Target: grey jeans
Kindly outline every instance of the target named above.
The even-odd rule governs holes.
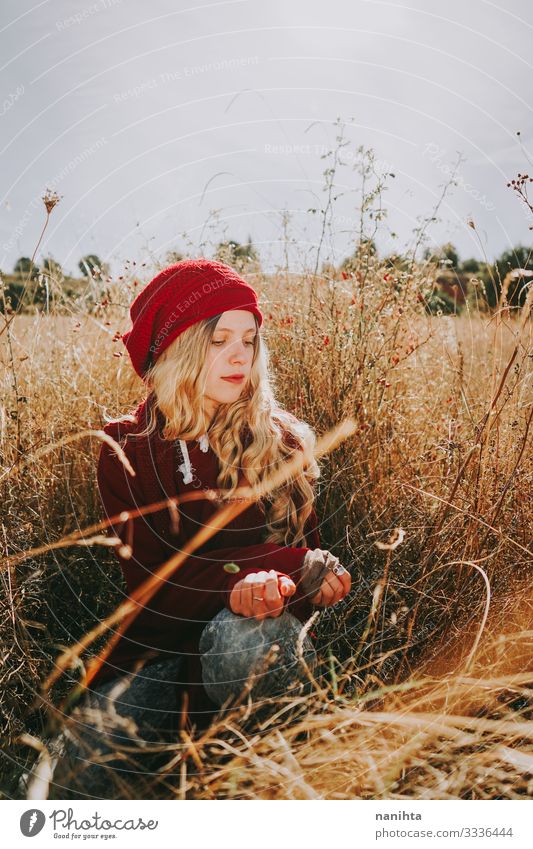
[[[86,797],[103,798],[122,798],[122,792],[129,796],[128,779],[144,777],[149,782],[168,754],[157,750],[157,743],[169,744],[175,739],[176,693],[183,671],[183,659],[178,656],[154,663],[133,674],[114,679],[87,693],[82,703],[72,713],[73,729],[66,735],[64,753],[54,773],[54,798]],[[239,616],[224,608],[209,622],[202,632],[199,644],[203,683],[209,697],[218,706],[228,705],[246,689],[254,699],[283,694],[295,688],[305,692],[312,686],[299,658],[298,643],[302,623],[287,611],[277,618],[268,618],[260,621]],[[305,663],[312,672],[316,669],[317,659],[313,645],[306,635],[301,647]]]

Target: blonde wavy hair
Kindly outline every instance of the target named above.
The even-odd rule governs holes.
[[[256,321],[256,332],[250,379],[246,388],[236,402],[219,405],[208,430],[209,444],[220,461],[216,487],[224,491],[223,499],[230,499],[238,485],[241,474],[252,487],[283,465],[301,446],[306,460],[303,470],[261,500],[259,505],[265,516],[266,531],[262,541],[298,547],[307,545],[303,529],[312,510],[315,495],[314,483],[320,475],[320,469],[313,455],[316,437],[311,427],[282,408],[276,400],[269,371],[269,353]],[[220,314],[193,324],[178,336],[160,356],[143,378],[153,399],[147,426],[137,437],[151,434],[158,428],[156,407],[162,412],[165,422],[162,432],[164,440],[195,440],[207,431],[203,403],[203,390],[207,376],[207,354]]]

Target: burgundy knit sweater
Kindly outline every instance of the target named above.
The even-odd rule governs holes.
[[[194,719],[195,711],[215,709],[202,686],[198,641],[204,625],[225,606],[229,608],[229,597],[235,583],[251,573],[273,569],[298,581],[307,547],[286,547],[262,541],[265,530],[264,514],[259,503],[252,503],[248,508],[192,554],[147,604],[121,638],[93,681],[94,687],[129,670],[142,658],[148,663],[179,654],[186,658],[182,688],[187,690],[190,717]],[[97,471],[97,481],[106,518],[167,498],[216,486],[218,460],[211,448],[204,452],[197,440],[186,442],[190,460],[195,473],[191,483],[185,484],[178,466],[184,461],[178,443],[161,438],[162,417],[158,410],[159,429],[151,437],[124,438],[145,428],[148,406],[154,403],[150,399],[141,403],[134,414],[135,421],[110,422],[104,429],[123,449],[136,473],[135,478],[129,474],[112,448],[102,442]],[[219,506],[207,498],[179,505],[180,520],[178,533],[173,532],[169,509],[131,520],[129,529],[118,522],[108,532],[132,543],[133,556],[126,560],[115,550],[130,593],[206,525]],[[296,593],[285,602],[289,611],[303,622],[314,611],[311,604],[298,587]],[[321,547],[314,509],[305,526],[306,543],[310,548]],[[236,563],[241,571],[231,574],[222,568],[228,562]],[[292,435],[284,431],[284,439],[289,447],[299,448]]]

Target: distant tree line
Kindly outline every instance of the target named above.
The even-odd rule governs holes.
[[[44,310],[54,305],[65,303],[83,293],[83,304],[88,310],[106,295],[106,285],[109,280],[109,267],[95,253],[81,257],[78,266],[82,278],[76,278],[64,274],[61,264],[52,257],[47,257],[39,265],[26,256],[18,258],[11,273],[0,272],[3,286],[3,298],[0,294],[0,313],[4,311],[4,298],[8,312],[26,311],[30,308]],[[250,236],[245,244],[234,240],[221,241],[216,246],[214,258],[232,266],[241,273],[260,270],[259,256]],[[185,254],[178,251],[169,251],[164,259],[169,265],[186,258]],[[87,281],[92,285],[87,293]]]
[[[449,241],[438,248],[426,248],[423,254],[423,261],[434,276],[436,284],[426,302],[428,312],[459,313],[467,302],[475,298],[491,309],[497,305],[505,287],[507,302],[512,306],[520,307],[524,304],[529,285],[533,285],[533,249],[522,245],[505,251],[492,263],[480,261],[474,258],[461,259],[455,246]],[[87,282],[91,283],[91,294],[85,298],[88,308],[101,297],[105,296],[106,282],[109,278],[109,266],[94,253],[82,257],[77,264],[82,278],[74,278],[64,274],[60,263],[52,257],[46,257],[39,266],[28,257],[20,257],[15,263],[11,274],[0,272],[3,282],[3,295],[0,299],[0,312],[4,312],[4,298],[9,311],[24,310],[31,306],[40,310],[79,296],[81,287],[87,290]],[[345,258],[337,268],[328,263],[322,264],[322,273],[333,276],[369,273],[371,269],[386,268],[399,279],[413,267],[408,258],[400,253],[379,257],[375,241],[367,238],[358,244],[352,254]],[[213,258],[232,266],[240,273],[260,271],[260,257],[249,235],[246,244],[232,239],[218,242]],[[168,251],[164,259],[170,265],[188,257],[180,251]]]
[[[81,280],[64,274],[61,264],[52,257],[46,257],[40,265],[23,255],[15,262],[12,273],[0,272],[3,283],[3,295],[0,299],[0,312],[4,312],[4,298],[8,312],[26,310],[31,306],[38,309],[45,309],[53,304],[63,303],[78,295],[80,291],[80,282],[90,280],[101,282],[109,273],[109,268],[95,253],[81,257],[78,266],[82,276]],[[96,301],[96,295],[91,299]]]
[[[507,304],[518,308],[524,305],[529,288],[533,283],[533,248],[521,245],[505,251],[492,263],[472,258],[461,260],[457,249],[452,243],[448,242],[437,248],[426,248],[423,254],[423,262],[436,272],[436,287],[426,305],[429,312],[440,311],[444,313],[460,312],[467,302],[475,299],[490,308],[495,308],[505,287]],[[392,254],[379,259],[376,244],[371,240],[364,240],[340,265],[340,272],[350,273],[374,266],[386,267],[400,275],[408,271],[410,266],[408,259],[403,254]]]
[[[247,242],[243,244],[235,240],[228,240],[219,242],[215,250],[214,257],[216,260],[232,266],[240,273],[252,268],[255,270],[260,268],[260,262],[258,253],[252,242],[251,236],[248,236]],[[186,255],[178,251],[169,251],[166,256],[166,261],[173,264],[186,259]]]

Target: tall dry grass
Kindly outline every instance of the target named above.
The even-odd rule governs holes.
[[[531,594],[532,466],[532,324],[524,314],[471,312],[459,317],[427,316],[419,300],[428,269],[392,275],[377,266],[365,275],[328,280],[297,276],[257,279],[279,398],[320,433],[349,415],[357,420],[357,432],[325,459],[317,502],[323,543],[353,569],[353,591],[340,610],[324,611],[314,627],[327,670],[313,697],[275,705],[266,718],[245,704],[194,741],[182,737],[169,755],[171,767],[146,792],[166,797],[325,798],[518,798],[531,792],[532,744]],[[2,337],[2,543],[5,549],[1,614],[4,794],[17,795],[20,771],[31,763],[46,727],[44,711],[29,710],[54,659],[123,599],[123,585],[111,551],[99,545],[49,549],[65,536],[100,519],[94,472],[100,440],[84,432],[100,429],[106,415],[122,414],[136,404],[142,390],[114,335],[125,328],[132,283],[125,281],[115,287],[111,304],[88,316],[17,316]],[[57,700],[68,690],[66,680],[52,695]],[[138,789],[122,787],[118,794],[134,796]],[[306,295],[314,282],[315,291],[310,310]]]

